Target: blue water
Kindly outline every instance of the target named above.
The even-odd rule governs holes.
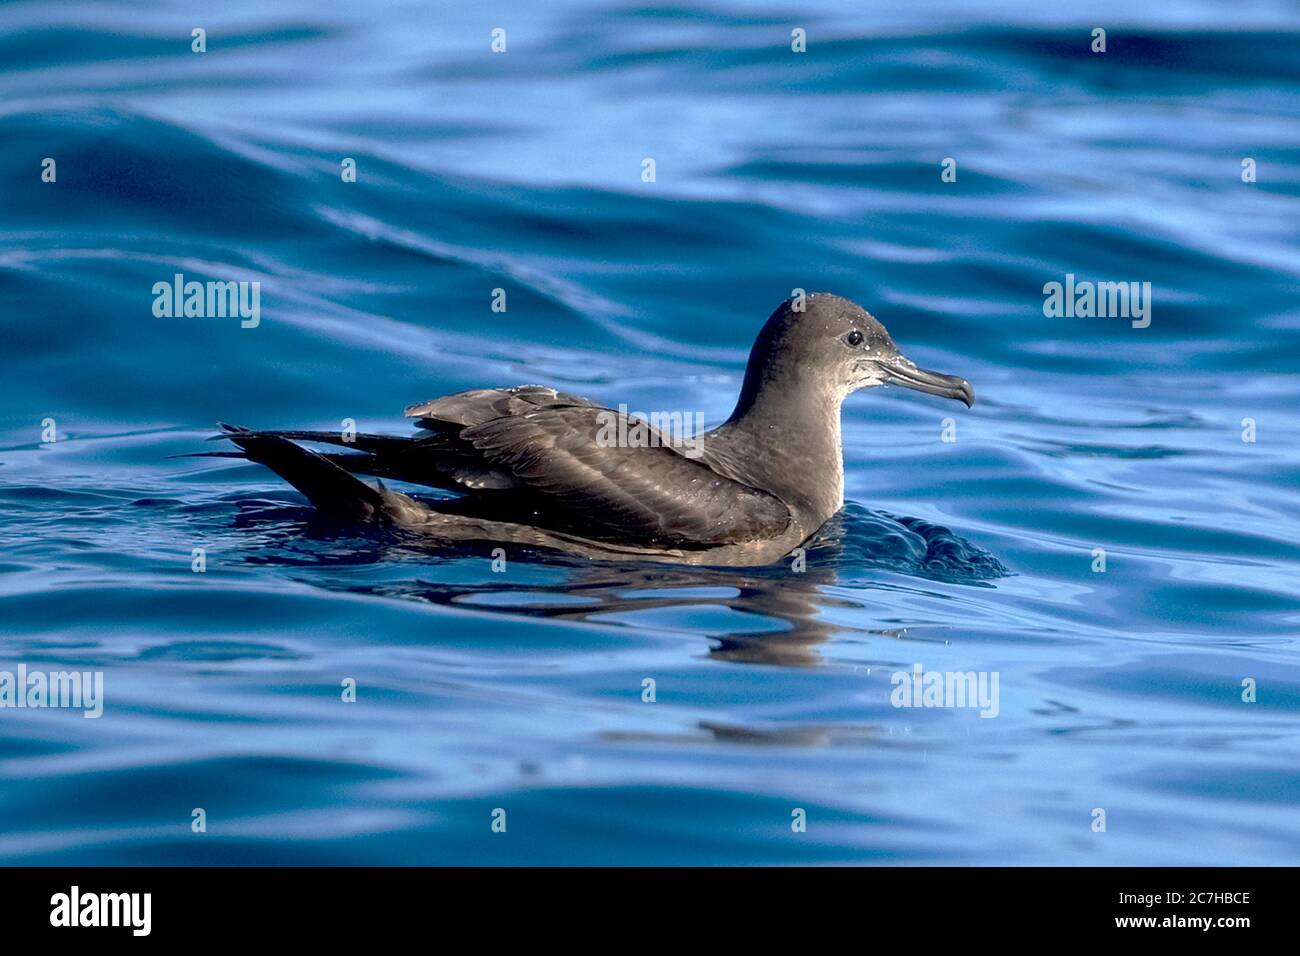
[[[0,710],[0,861],[7,863],[859,863],[1276,864],[1300,862],[1300,421],[1300,14],[1292,3],[765,3],[238,3],[14,3],[0,7],[0,324],[0,667],[102,670],[106,705],[98,721],[69,710]],[[844,406],[847,508],[809,553],[807,572],[619,566],[519,553],[497,574],[484,547],[452,552],[313,520],[301,497],[257,465],[166,457],[203,449],[215,423],[405,432],[404,405],[470,387],[542,382],[613,404],[727,416],[758,324],[794,287],[838,292],[872,309],[914,360],[973,382],[975,409],[896,389],[859,393]],[[153,317],[151,286],[174,275],[261,282],[261,322]],[[891,675],[914,667],[999,675],[999,714],[891,706]],[[1044,316],[1042,286],[1065,278],[1152,282],[1152,322]],[[1107,53],[1088,51],[1095,26],[1107,28]],[[190,52],[193,27],[207,29],[208,53]],[[808,52],[790,52],[792,28],[807,29]],[[493,27],[506,28],[506,53],[489,52]],[[57,182],[40,181],[42,158],[57,159]],[[341,181],[342,158],[357,160],[357,182]]]

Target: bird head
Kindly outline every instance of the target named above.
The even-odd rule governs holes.
[[[920,368],[900,351],[883,325],[862,307],[845,298],[827,293],[817,293],[786,301],[769,317],[752,349],[746,376],[746,391],[775,386],[784,389],[830,385],[839,400],[862,388],[892,385],[962,401],[969,407],[974,403],[973,387],[963,378]]]

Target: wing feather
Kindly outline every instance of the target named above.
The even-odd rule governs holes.
[[[704,463],[675,451],[648,426],[645,433],[661,442],[643,447],[621,447],[602,439],[602,428],[617,427],[617,418],[625,416],[589,400],[544,386],[528,385],[511,388],[472,390],[409,406],[405,414],[455,448],[462,486],[475,491],[474,475],[494,475],[492,487],[509,487],[543,503],[581,533],[602,539],[683,547],[707,547],[779,536],[791,523],[789,508],[775,496],[716,473]]]
[[[552,406],[513,416],[496,418],[464,429],[460,437],[478,449],[486,463],[512,475],[521,487],[555,502],[587,529],[598,528],[602,536],[680,546],[712,546],[780,536],[791,521],[788,507],[774,496],[715,473],[706,465],[662,444],[626,448],[602,439],[609,434],[610,417],[621,414],[592,404]]]
[[[597,404],[580,397],[559,392],[553,388],[537,385],[525,385],[502,389],[475,389],[408,406],[405,410],[406,417],[418,418],[419,427],[443,431],[448,425],[473,426],[497,418],[521,415],[538,408],[559,405],[573,405],[599,408]]]

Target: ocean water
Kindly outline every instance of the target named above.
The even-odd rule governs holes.
[[[4,3],[0,21],[0,669],[102,671],[104,712],[0,708],[0,861],[9,864],[1280,864],[1300,862],[1300,421],[1300,14],[1292,3],[786,3],[240,3]],[[404,405],[469,387],[540,382],[632,409],[701,411],[712,425],[729,414],[752,335],[794,288],[838,292],[873,310],[914,360],[972,381],[975,408],[895,389],[860,392],[844,406],[847,508],[810,548],[806,572],[611,565],[520,551],[494,572],[488,546],[450,551],[314,519],[304,500],[262,467],[226,460],[168,458],[204,449],[215,423],[405,432]],[[155,317],[152,285],[186,278],[260,282],[260,320]],[[1151,283],[1150,321],[1045,315],[1043,286],[1067,279]],[[968,707],[894,707],[895,675],[916,668],[998,678],[996,717]]]

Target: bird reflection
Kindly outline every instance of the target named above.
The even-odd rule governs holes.
[[[334,586],[356,592],[424,601],[445,606],[470,604],[480,611],[575,622],[618,623],[618,615],[665,610],[735,612],[719,631],[712,615],[698,630],[711,641],[709,656],[718,661],[805,668],[824,661],[819,649],[837,633],[899,637],[899,628],[861,628],[827,620],[827,612],[840,608],[862,612],[864,598],[877,591],[862,588],[861,575],[873,569],[904,570],[919,577],[983,585],[1007,572],[992,556],[948,531],[914,519],[896,518],[853,506],[830,521],[805,547],[778,564],[760,568],[713,568],[662,564],[598,562],[551,553],[511,549],[509,563],[536,562],[562,569],[561,579],[552,585],[511,580],[508,572],[479,583],[431,581],[402,574],[410,562],[420,562],[422,574],[443,566],[463,569],[465,558],[493,559],[492,543],[430,553],[424,544],[398,533],[360,534],[300,511],[263,501],[244,503],[235,526],[259,531],[261,544],[248,562],[307,567],[382,565],[395,576],[376,582],[337,581]],[[837,595],[833,588],[849,576],[858,589],[855,601]]]
[[[823,586],[835,583],[833,568],[811,566],[799,573],[788,569],[738,572],[730,569],[597,565],[574,568],[572,576],[561,589],[566,598],[584,600],[559,606],[527,603],[540,589],[534,585],[494,586],[482,589],[445,585],[426,585],[419,596],[436,603],[459,603],[483,589],[499,595],[512,589],[527,593],[508,611],[564,621],[597,623],[613,615],[665,609],[727,609],[740,615],[735,629],[718,632],[708,629],[705,634],[714,642],[708,654],[716,660],[788,666],[808,666],[822,662],[816,647],[829,639],[835,629],[820,617],[821,609],[835,605],[853,607],[822,591]]]

